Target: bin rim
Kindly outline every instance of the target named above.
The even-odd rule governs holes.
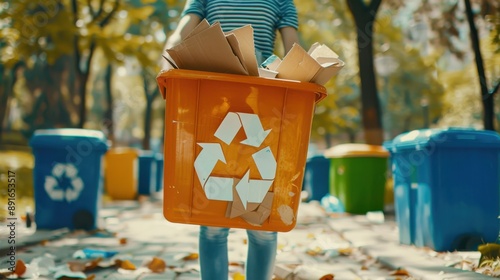
[[[117,147],[113,147],[109,148],[108,153],[111,154],[133,154],[137,156],[139,154],[139,150],[137,148],[125,146],[119,146]]]
[[[69,137],[75,139],[66,143],[64,143],[69,145],[74,144],[74,141],[79,141],[76,139],[91,141],[93,144],[95,149],[101,151],[105,151],[109,150],[108,142],[106,137],[104,133],[99,130],[76,128],[50,128],[48,129],[39,129],[35,130],[35,131],[30,139],[29,144],[32,148],[52,148],[57,146],[59,140],[65,137]]]
[[[260,77],[231,74],[181,69],[170,69],[160,71],[156,78],[160,91],[165,100],[166,94],[166,84],[168,79],[174,79],[176,78],[220,81],[269,86],[287,88],[292,88],[296,90],[300,90],[314,92],[316,96],[315,101],[317,103],[324,99],[327,95],[325,87],[318,84],[293,80]]]
[[[392,152],[396,152],[406,150],[420,149],[432,145],[438,145],[442,147],[461,147],[488,148],[493,147],[500,148],[500,135],[497,131],[482,130],[464,127],[448,127],[444,128],[422,129],[407,132],[396,136],[388,147]]]
[[[388,158],[390,155],[389,151],[382,146],[377,145],[373,145],[358,143],[348,143],[344,144],[340,144],[333,147],[325,151],[324,156],[327,158],[341,158],[364,157],[373,157]]]

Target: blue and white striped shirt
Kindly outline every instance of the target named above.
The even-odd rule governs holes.
[[[292,0],[187,0],[186,5],[181,16],[188,14],[195,14],[202,18],[206,19],[210,24],[219,21],[224,32],[230,31],[248,24],[252,25],[254,32],[254,38],[257,58],[260,63],[273,54],[275,40],[276,38],[276,30],[285,27],[291,27],[298,28],[297,10]]]

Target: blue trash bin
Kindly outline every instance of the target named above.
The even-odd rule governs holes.
[[[325,195],[329,193],[329,180],[330,164],[330,160],[326,158],[322,155],[309,156],[306,163],[303,184],[303,188],[308,194],[308,200],[313,200],[320,201]]]
[[[146,151],[142,150],[138,157],[139,161],[139,165],[138,188],[138,194],[143,195],[149,195],[153,194],[156,190],[157,186],[156,185],[156,176],[157,170],[156,154],[151,151]]]
[[[33,172],[34,179],[35,221],[38,229],[54,229],[63,228],[88,230],[96,228],[98,212],[102,195],[103,185],[101,165],[102,156],[108,149],[106,138],[102,132],[94,130],[64,128],[66,129],[52,129],[36,130],[30,141],[35,160]]]
[[[498,220],[500,208],[500,136],[497,132],[460,128],[448,128],[446,129],[436,129],[416,130],[397,136],[392,143],[393,169],[396,217],[400,232],[400,242],[406,244],[414,244],[419,247],[426,246],[437,251],[476,250],[479,244],[496,241],[500,228]]]
[[[164,159],[163,154],[159,153],[157,153],[156,158],[156,192],[159,192],[163,190],[163,182],[164,184],[163,175]]]

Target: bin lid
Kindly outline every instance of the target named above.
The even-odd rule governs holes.
[[[60,129],[42,129],[36,130],[30,140],[30,146],[33,148],[64,148],[64,146],[68,145],[77,147],[83,143],[89,144],[97,151],[108,151],[107,139],[102,131],[86,129],[68,128],[62,128]],[[87,149],[87,147],[82,147],[82,149]],[[83,139],[87,142],[82,142]]]
[[[427,129],[415,130],[401,134],[394,138],[390,146],[391,152],[395,152],[407,149],[419,149],[427,146],[434,145],[453,147],[496,147],[500,148],[500,136],[496,131],[482,130],[477,130],[473,128],[453,127],[445,128]]]
[[[327,150],[324,155],[328,158],[336,158],[357,157],[389,157],[389,153],[383,146],[363,144],[359,143],[349,143],[347,144],[343,144],[337,145]]]

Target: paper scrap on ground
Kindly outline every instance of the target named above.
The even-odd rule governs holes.
[[[293,80],[316,83],[322,86],[343,68],[344,63],[335,52],[323,44],[317,43],[313,44],[307,52],[296,43],[283,59],[274,55],[268,58],[259,68],[256,61],[253,28],[249,25],[224,33],[218,21],[210,25],[204,18],[184,40],[177,45],[166,50],[164,57],[174,69],[183,69],[234,74]]]

